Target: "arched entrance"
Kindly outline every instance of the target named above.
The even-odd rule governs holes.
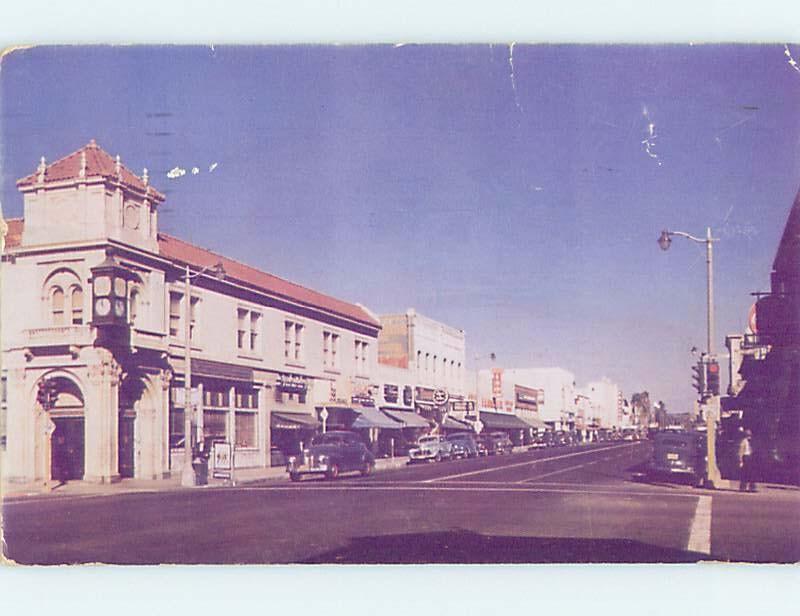
[[[50,474],[52,479],[63,482],[83,478],[85,465],[84,404],[84,400],[80,390],[74,382],[64,377],[48,378],[47,383],[54,393],[48,414],[55,427],[50,437],[51,456],[50,461]]]
[[[121,478],[132,478],[136,476],[136,447],[137,415],[140,407],[146,397],[146,376],[137,371],[126,376],[122,383],[119,394],[118,441],[118,471]]]

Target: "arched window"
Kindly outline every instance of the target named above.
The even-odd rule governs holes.
[[[64,324],[64,291],[59,287],[55,287],[52,291],[51,300],[52,320],[54,325],[61,326]]]
[[[73,287],[71,297],[72,325],[79,325],[83,324],[83,293],[81,287]]]

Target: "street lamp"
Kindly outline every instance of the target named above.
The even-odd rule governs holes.
[[[181,478],[181,485],[185,487],[191,487],[196,485],[196,479],[192,463],[192,440],[193,424],[197,425],[191,398],[191,280],[205,274],[209,273],[219,280],[224,279],[225,273],[223,263],[219,262],[213,266],[207,266],[196,272],[191,272],[188,263],[185,267],[184,276],[185,289],[184,294],[185,309],[184,328],[184,358],[185,364],[184,387],[184,463]]]
[[[714,352],[714,307],[713,284],[713,242],[718,241],[718,238],[713,238],[709,226],[705,238],[696,237],[686,232],[663,230],[657,241],[662,250],[667,251],[672,243],[672,236],[684,237],[694,242],[704,244],[706,248],[707,280],[707,345],[706,350],[708,358],[713,360]],[[706,408],[707,442],[707,482],[711,487],[720,480],[720,473],[716,463],[716,418],[719,408],[719,396],[712,396],[710,402]]]

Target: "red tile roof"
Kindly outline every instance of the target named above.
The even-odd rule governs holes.
[[[46,165],[44,178],[46,183],[76,180],[80,178],[81,158],[85,154],[85,178],[100,177],[108,179],[117,179],[116,160],[91,139],[90,143],[63,158]],[[150,197],[160,201],[164,201],[164,196],[158,191],[121,164],[120,169],[120,179],[123,184],[143,192],[147,192]],[[39,172],[37,171],[17,181],[17,187],[31,186],[37,184]]]
[[[6,238],[6,247],[11,248],[19,246],[21,243],[21,237],[24,224],[24,220],[21,218],[15,218],[13,219],[6,219],[7,226],[8,226]]]
[[[262,291],[288,299],[311,308],[321,309],[379,329],[381,324],[362,307],[323,294],[280,278],[168,235],[159,233],[158,238],[160,256],[199,268],[212,267],[221,262],[225,271],[226,278],[231,278]]]
[[[166,234],[158,233],[159,254],[168,259],[192,266],[196,268],[212,267],[221,262],[225,270],[226,277],[270,294],[281,297],[313,309],[318,309],[351,319],[374,328],[380,328],[380,323],[362,307],[331,297],[264,272]],[[24,222],[22,218],[6,219],[8,230],[6,238],[6,248],[13,248],[20,245]]]

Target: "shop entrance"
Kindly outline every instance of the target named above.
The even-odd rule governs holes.
[[[80,417],[54,417],[52,419],[56,427],[51,437],[51,478],[63,482],[70,480],[82,480],[84,473],[84,419]]]
[[[120,477],[125,478],[134,478],[134,423],[135,417],[127,413],[121,413],[119,419],[118,442],[118,469]]]

